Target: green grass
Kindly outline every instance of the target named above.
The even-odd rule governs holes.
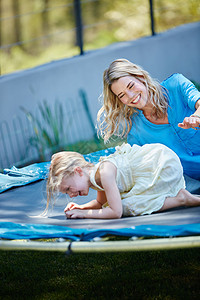
[[[117,138],[107,144],[104,144],[104,142],[101,138],[99,139],[95,139],[95,138],[88,141],[81,141],[74,144],[68,145],[64,147],[64,150],[70,151],[74,151],[78,152],[82,154],[86,154],[102,150],[113,147],[117,147],[115,146],[120,145],[124,142],[126,142],[126,139],[121,139]]]
[[[67,256],[62,253],[53,252],[13,251],[0,251],[0,299],[47,299],[58,300],[67,299],[127,299],[162,300],[177,299],[192,300],[199,299],[200,291],[200,250],[196,249],[147,252],[142,252],[122,253],[74,254]]]

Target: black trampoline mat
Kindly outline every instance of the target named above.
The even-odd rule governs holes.
[[[29,184],[25,186],[14,188],[0,194],[0,222],[9,222],[31,224],[44,224],[66,226],[72,228],[101,229],[107,229],[128,228],[140,225],[146,225],[150,224],[157,225],[176,225],[200,223],[200,207],[180,208],[167,211],[160,213],[155,213],[151,215],[147,215],[134,217],[130,217],[118,219],[66,219],[64,212],[64,209],[70,199],[64,195],[59,197],[52,211],[50,208],[48,217],[39,217],[45,208],[46,204],[46,180],[42,180],[37,182]],[[74,199],[77,203],[81,204],[96,198],[96,192],[92,189],[87,197],[78,197]]]

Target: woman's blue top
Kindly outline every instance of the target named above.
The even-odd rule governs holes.
[[[179,157],[183,166],[184,174],[196,179],[200,180],[200,130],[188,129],[183,129],[178,127],[178,123],[182,123],[185,117],[194,113],[195,109],[195,104],[198,99],[200,99],[200,92],[195,87],[192,82],[180,74],[173,74],[160,84],[168,90],[168,120],[169,124],[162,124],[160,125],[152,123],[146,119],[141,110],[138,110],[138,114],[134,113],[132,117],[132,127],[127,137],[127,142],[132,145],[134,144],[143,145],[149,143],[160,143],[165,145],[172,149]]]

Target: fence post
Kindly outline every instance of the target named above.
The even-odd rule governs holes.
[[[84,54],[83,49],[83,29],[82,25],[81,10],[80,0],[74,0],[74,9],[76,25],[76,36],[77,44],[80,49],[80,55],[82,55]]]
[[[152,35],[155,35],[154,24],[154,15],[153,4],[153,0],[149,0],[150,7],[150,11],[151,25],[151,29]]]

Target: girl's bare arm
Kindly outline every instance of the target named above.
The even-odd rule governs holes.
[[[84,204],[79,205],[78,203],[72,202],[68,203],[68,204],[64,210],[64,212],[66,212],[75,209],[84,209],[82,210],[91,209],[99,209],[103,207],[101,206],[107,202],[106,198],[105,193],[104,191],[98,191],[97,194],[97,199],[91,200],[91,201]]]
[[[105,208],[93,209],[95,208],[82,210],[80,209],[75,209],[66,212],[66,216],[69,218],[96,218],[107,219],[120,218],[122,215],[122,205],[121,198],[116,182],[116,168],[112,163],[108,162],[105,162],[101,164],[100,174],[102,187],[104,188],[105,194],[103,193],[98,193],[97,202],[102,204],[100,205],[102,205],[107,201],[109,206]]]

